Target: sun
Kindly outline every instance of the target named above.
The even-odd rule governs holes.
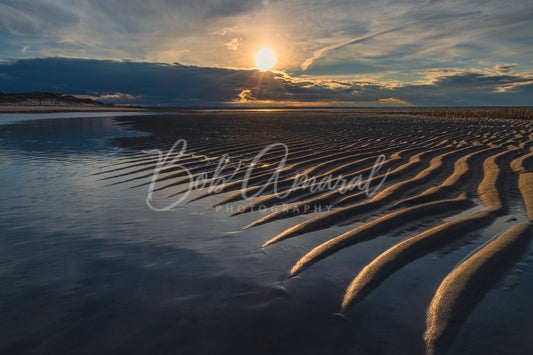
[[[260,71],[266,71],[272,68],[276,62],[276,58],[274,54],[271,50],[267,48],[263,48],[257,53],[255,58],[255,62]]]

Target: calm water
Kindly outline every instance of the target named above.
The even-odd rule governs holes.
[[[276,354],[370,353],[422,354],[425,308],[447,270],[469,253],[470,248],[459,249],[446,258],[430,255],[414,262],[388,280],[344,321],[332,316],[338,309],[345,287],[359,270],[382,250],[398,241],[386,235],[363,244],[360,248],[345,250],[304,276],[287,280],[287,271],[310,247],[352,228],[338,227],[292,239],[263,251],[260,247],[266,240],[307,217],[297,217],[242,231],[242,227],[257,219],[258,212],[230,218],[226,212],[207,208],[218,199],[209,198],[165,212],[153,212],[145,203],[147,187],[135,187],[138,182],[114,185],[97,174],[122,165],[132,151],[120,147],[113,138],[145,135],[116,124],[114,118],[99,114],[88,117],[62,118],[33,113],[23,118],[0,116],[0,150],[0,353],[11,354],[41,353],[60,354],[130,353],[149,354]],[[454,346],[457,353],[505,353],[510,349],[533,349],[529,335],[533,330],[531,297],[533,274],[530,267],[520,272],[521,283],[510,291],[493,291],[473,312]]]

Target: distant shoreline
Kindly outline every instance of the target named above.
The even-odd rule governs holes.
[[[427,117],[458,119],[478,118],[489,119],[516,119],[533,120],[533,107],[516,106],[516,107],[499,106],[493,107],[336,107],[333,106],[329,107],[229,107],[146,107],[146,109],[151,111],[184,112],[203,112],[260,111],[279,111],[288,112],[295,111],[318,112],[338,111],[355,112],[362,114],[422,116]]]
[[[533,120],[533,107],[472,107],[456,108],[452,107],[446,108],[390,108],[338,107],[320,107],[322,108],[310,107],[148,107],[140,107],[102,106],[63,106],[45,105],[41,106],[33,105],[0,105],[0,114],[5,113],[45,113],[68,112],[140,112],[202,112],[211,111],[215,112],[222,111],[299,111],[317,112],[338,111],[347,111],[372,114],[387,115],[408,115],[458,119],[463,118],[511,119],[518,119]]]
[[[128,107],[106,106],[36,106],[0,105],[0,113],[44,113],[67,112],[95,112],[118,111],[150,111],[144,108]]]

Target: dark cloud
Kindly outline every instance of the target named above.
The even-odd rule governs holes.
[[[518,64],[506,64],[504,65],[497,65],[495,66],[495,70],[499,73],[506,74],[511,73],[514,69],[514,68],[518,66]]]
[[[175,105],[218,104],[236,99],[243,88],[258,86],[260,72],[254,71],[221,69],[217,68],[205,68],[176,64],[148,63],[144,62],[55,58],[25,59],[0,63],[0,73],[3,77],[0,90],[7,92],[43,91],[97,96],[115,93],[122,93],[142,98],[142,104],[153,105]],[[271,88],[276,85],[272,74],[265,74],[262,84]],[[259,90],[260,94],[267,90]]]
[[[113,102],[153,105],[187,106],[220,105],[231,103],[250,103],[295,104],[324,102],[334,105],[360,105],[406,103],[416,106],[470,106],[505,105],[530,105],[533,92],[533,76],[523,76],[507,74],[494,75],[466,72],[432,71],[438,75],[430,84],[413,84],[391,87],[365,82],[303,80],[278,73],[231,69],[214,68],[144,62],[78,59],[68,58],[38,58],[0,62],[0,92],[15,92],[42,91],[96,97]]]

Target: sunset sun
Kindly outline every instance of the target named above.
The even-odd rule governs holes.
[[[274,54],[270,49],[266,48],[265,48],[263,49],[262,49],[257,53],[255,58],[255,62],[260,71],[266,71],[272,68],[276,62],[276,58]]]

